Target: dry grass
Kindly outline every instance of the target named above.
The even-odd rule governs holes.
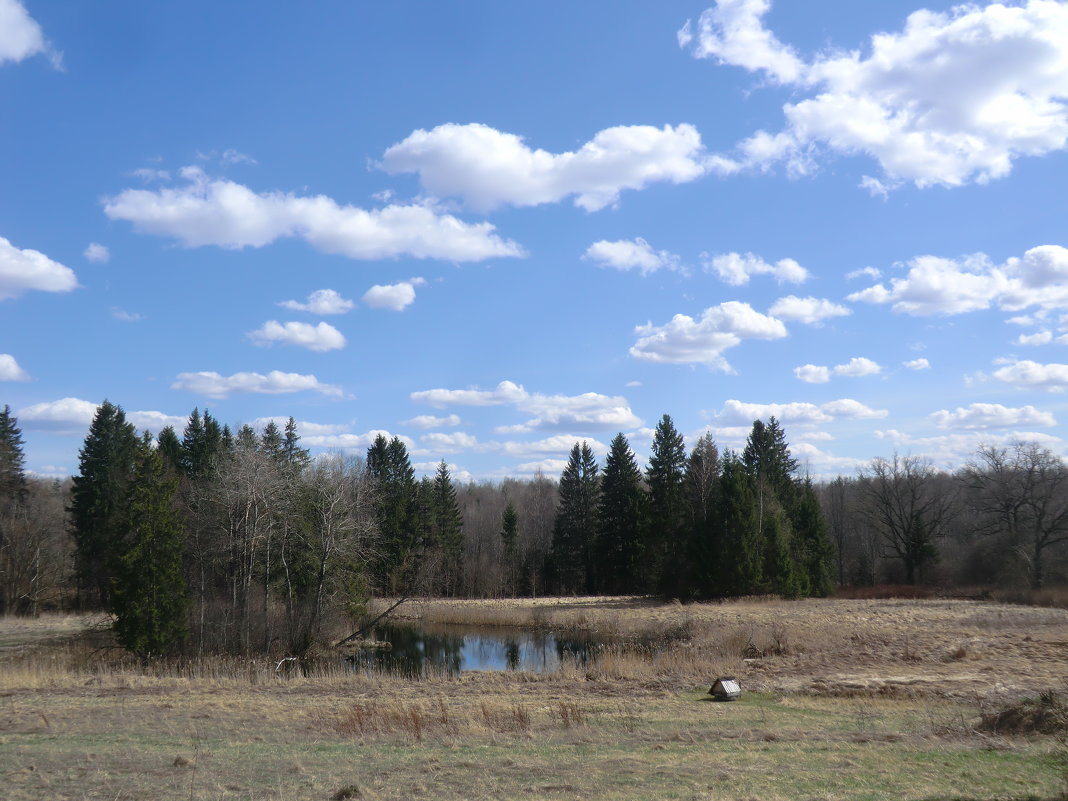
[[[1063,789],[1060,745],[1055,735],[1019,735],[982,729],[984,717],[1019,706],[1068,676],[1068,611],[960,601],[825,600],[788,603],[765,599],[683,606],[631,599],[567,599],[555,602],[429,602],[405,611],[425,621],[479,620],[499,626],[540,619],[542,625],[614,633],[620,640],[587,665],[567,664],[551,675],[493,673],[434,676],[418,681],[381,673],[354,673],[337,660],[289,672],[266,660],[210,659],[160,665],[148,671],[95,643],[68,639],[77,621],[61,619],[33,623],[0,620],[0,643],[29,639],[0,653],[0,795],[7,801],[62,799],[302,799],[513,798],[666,799],[1006,799],[1052,798]],[[737,704],[709,704],[707,690],[715,674],[737,674],[746,692]]]

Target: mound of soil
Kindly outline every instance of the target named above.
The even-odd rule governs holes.
[[[1068,694],[1051,690],[1043,693],[1037,698],[1023,700],[1018,704],[996,713],[983,715],[980,728],[987,731],[1003,734],[1060,734],[1068,732]]]

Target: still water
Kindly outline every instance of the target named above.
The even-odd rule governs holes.
[[[525,671],[541,673],[556,671],[562,664],[573,663],[584,666],[604,643],[594,638],[501,628],[444,625],[423,627],[399,625],[384,625],[376,627],[374,639],[389,644],[388,648],[360,649],[351,659],[357,667],[373,667],[412,676],[434,673],[453,675],[467,671]]]

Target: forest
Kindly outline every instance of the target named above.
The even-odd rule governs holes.
[[[830,595],[841,588],[888,584],[936,586],[946,591],[981,592],[996,588],[1035,589],[1068,582],[1068,465],[1034,441],[980,447],[965,466],[951,475],[910,454],[875,459],[854,474],[819,483],[801,474],[778,420],[755,421],[742,451],[721,450],[707,433],[688,450],[668,414],[660,419],[644,469],[621,432],[601,465],[586,442],[576,442],[561,475],[458,485],[443,459],[433,477],[417,478],[404,442],[379,436],[363,455],[329,453],[313,457],[301,445],[296,423],[232,429],[195,408],[181,434],[168,427],[156,437],[136,432],[119,405],[101,403],[80,451],[78,474],[62,482],[26,474],[21,430],[7,405],[0,414],[0,614],[32,615],[59,608],[110,612],[118,644],[142,658],[205,653],[306,654],[340,621],[358,625],[374,596],[498,597],[643,594],[686,601],[756,595],[790,598]]]

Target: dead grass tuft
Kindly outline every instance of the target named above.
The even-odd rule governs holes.
[[[999,734],[1032,734],[1061,735],[1068,734],[1068,695],[1063,691],[1047,690],[1035,698],[1029,698],[998,712],[983,715],[980,729]]]

